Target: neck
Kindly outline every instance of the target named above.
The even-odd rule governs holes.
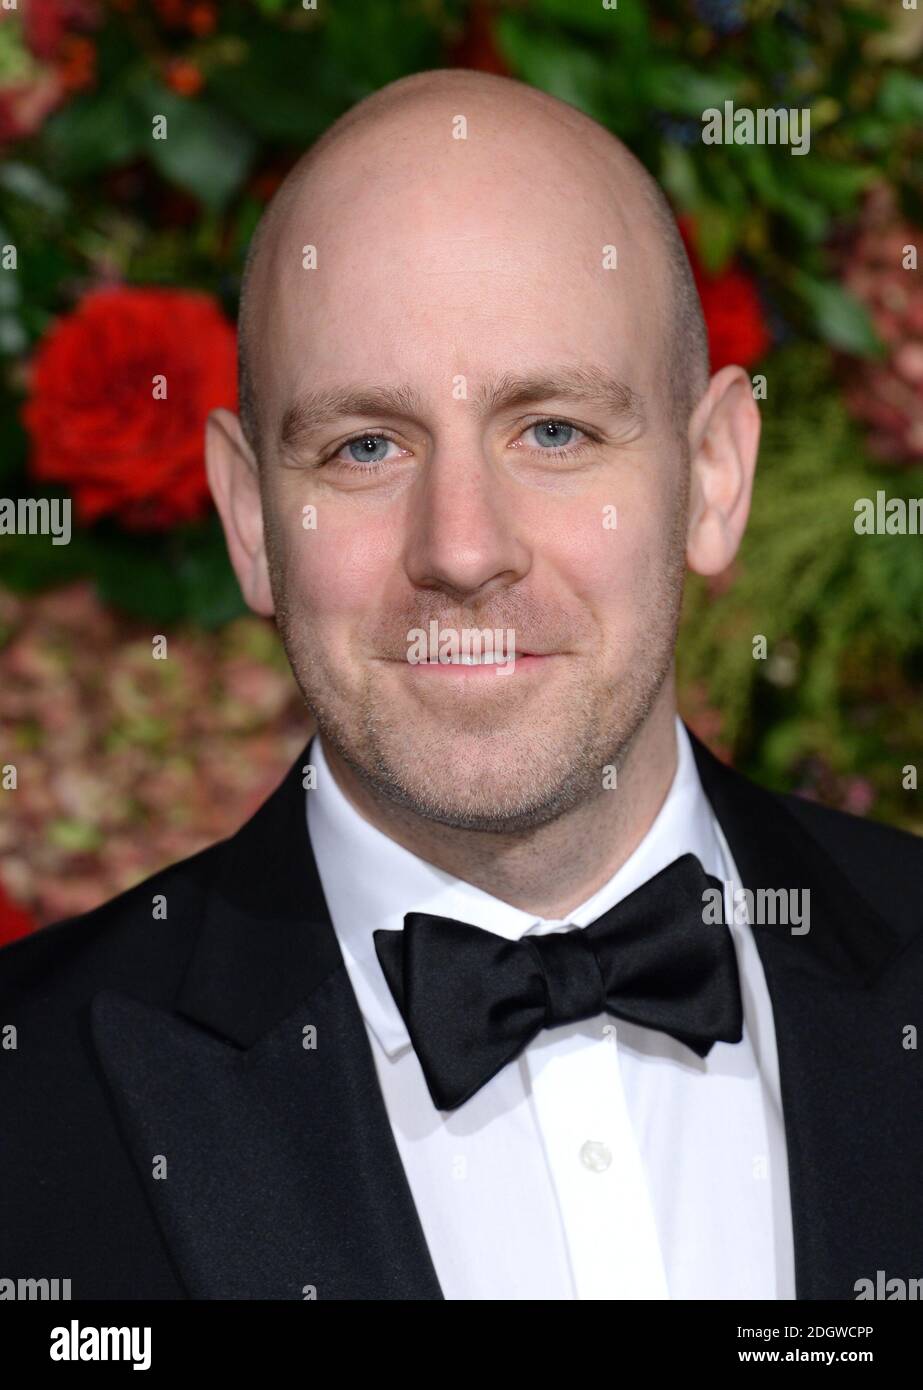
[[[428,821],[374,795],[325,741],[324,752],[337,784],[360,815],[407,850],[448,873],[516,907],[546,919],[563,919],[607,882],[641,843],[663,804],[676,771],[675,694],[672,677],[667,680],[648,718],[636,733],[619,767],[617,789],[600,789],[599,793],[555,820],[529,831],[508,835],[456,829]]]

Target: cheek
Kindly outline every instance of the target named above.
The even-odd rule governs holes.
[[[658,522],[658,511],[652,499],[627,499],[615,505],[605,502],[588,508],[554,531],[549,538],[549,558],[563,579],[568,590],[584,599],[604,621],[630,619],[632,613],[644,607],[644,599],[665,564],[667,526]]]
[[[366,622],[377,609],[386,590],[393,559],[388,548],[388,527],[345,525],[329,510],[320,506],[297,526],[286,529],[284,543],[286,558],[286,581],[289,592],[295,596],[308,624],[313,630],[327,633],[331,642],[348,638],[349,631]]]

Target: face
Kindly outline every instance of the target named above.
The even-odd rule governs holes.
[[[640,198],[550,130],[533,134],[499,120],[488,137],[454,142],[441,121],[420,118],[335,149],[290,210],[263,277],[261,506],[272,603],[291,666],[327,742],[368,788],[430,820],[457,827],[505,832],[545,823],[601,789],[604,766],[615,763],[652,708],[671,666],[683,582],[687,508],[687,460],[673,432],[659,371],[657,315],[668,287]],[[339,401],[327,419],[291,408],[320,402],[329,394],[379,395],[377,402]],[[305,244],[317,246],[318,269],[301,268]],[[604,247],[617,247],[617,269],[604,268]],[[479,647],[493,662],[470,664]]]

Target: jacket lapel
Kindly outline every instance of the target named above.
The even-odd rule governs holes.
[[[330,920],[307,835],[301,774],[307,746],[277,790],[235,836],[222,844],[200,932],[171,1012],[107,989],[96,995],[92,1008],[92,1035],[141,1179],[187,1292],[194,1298],[303,1299],[441,1299],[442,1295],[388,1120],[363,1022]]]
[[[907,1159],[923,1142],[917,1073],[901,1049],[901,1024],[916,1017],[913,981],[921,975],[890,968],[906,943],[873,909],[785,803],[723,765],[690,733],[703,787],[726,836],[745,888],[795,888],[810,891],[810,930],[799,936],[783,925],[755,926],[754,934],[765,973],[774,1016],[789,1167],[797,1299],[855,1299],[857,1282],[883,1268],[896,1275],[912,1274],[920,1260],[918,1176]]]
[[[336,941],[307,834],[301,776],[307,745],[277,790],[237,834],[220,846],[202,923],[173,1009],[160,1009],[109,989],[96,994],[92,1009],[93,1038],[136,1165],[184,1286],[193,1298],[332,1299],[442,1299],[442,1294],[388,1121],[363,1021]],[[880,1269],[903,1278],[918,1275],[920,1202],[912,1160],[923,1142],[917,1074],[901,1054],[900,1025],[917,1017],[921,967],[892,969],[901,947],[915,950],[882,920],[785,804],[717,761],[690,731],[700,776],[746,887],[809,889],[810,932],[796,936],[780,925],[753,928],[773,1007],[789,1167],[798,1299],[855,1298],[855,1283]]]

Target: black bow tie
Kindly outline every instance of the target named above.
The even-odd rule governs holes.
[[[696,856],[686,853],[590,925],[514,941],[454,919],[422,913],[407,913],[403,931],[374,930],[377,957],[405,1022],[435,1105],[442,1111],[459,1107],[520,1053],[540,1030],[605,1013],[670,1034],[704,1058],[716,1040],[738,1043],[742,1036],[742,1006],[733,940],[724,919],[721,881],[706,874]],[[706,892],[717,889],[718,922],[706,913]]]

